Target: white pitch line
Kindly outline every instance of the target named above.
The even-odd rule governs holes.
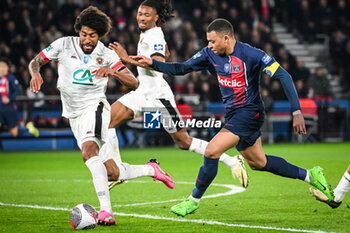
[[[225,187],[226,188],[231,189],[228,191],[223,193],[219,193],[205,196],[201,199],[210,198],[214,198],[218,197],[231,195],[245,191],[245,189],[241,187],[233,185],[225,184],[220,184],[212,183],[211,186]],[[76,179],[72,180],[56,179],[58,180],[50,179],[37,179],[33,180],[14,180],[14,182],[38,182],[59,183],[64,183],[68,182],[81,183],[90,183],[91,181],[92,180]],[[171,199],[173,200],[158,201],[139,203],[113,205],[113,207],[120,207],[137,206],[155,204],[167,203],[172,202],[182,201],[184,199]],[[129,180],[129,183],[153,183],[155,182],[151,180],[149,181],[133,180]],[[192,182],[188,182],[176,181],[175,184],[194,185],[194,183]]]
[[[224,184],[220,184],[212,183],[211,186],[213,186],[224,187],[230,189],[229,191],[223,193],[219,193],[205,196],[201,199],[208,198],[214,198],[222,196],[226,196],[231,195],[245,191],[245,189],[244,188],[233,185]],[[117,205],[113,205],[113,207],[119,207],[138,206],[144,205],[157,204],[173,202],[181,201],[184,199],[171,199],[173,200],[157,201],[140,203],[124,204]],[[183,182],[179,181],[174,183],[178,184],[193,185],[195,184],[192,182]],[[139,181],[135,181],[135,182],[140,183],[147,183],[145,182]]]
[[[120,216],[133,217],[148,219],[160,220],[164,220],[178,222],[182,222],[195,223],[213,225],[219,225],[223,226],[240,228],[261,229],[269,230],[284,231],[292,232],[315,233],[326,233],[328,232],[317,230],[318,231],[312,230],[299,229],[291,228],[274,227],[266,226],[249,225],[243,224],[235,224],[227,223],[216,221],[211,220],[195,219],[175,218],[158,216],[149,215],[131,214],[126,213],[114,212],[113,214]],[[71,211],[71,209],[65,208],[61,208],[35,205],[17,204],[6,203],[0,202],[0,206],[22,207],[23,208],[43,209],[48,210]]]

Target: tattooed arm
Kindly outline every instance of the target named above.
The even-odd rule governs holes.
[[[49,62],[44,60],[40,54],[37,54],[37,56],[33,58],[29,64],[29,71],[32,77],[30,81],[30,90],[36,93],[40,90],[42,83],[43,85],[43,80],[40,74],[40,67],[41,67]]]

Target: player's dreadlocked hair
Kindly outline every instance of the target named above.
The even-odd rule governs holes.
[[[216,19],[210,23],[207,29],[207,33],[208,32],[214,31],[218,33],[222,33],[228,35],[234,36],[234,31],[233,27],[231,23],[225,19],[221,18],[217,18],[219,19]]]
[[[110,18],[103,12],[97,8],[93,6],[89,6],[89,7],[83,10],[76,19],[74,26],[76,32],[79,32],[83,26],[86,26],[95,30],[100,38],[101,37],[102,37],[110,32],[111,28],[112,27]]]
[[[159,18],[157,22],[156,22],[158,26],[162,25],[163,24],[169,19],[172,17],[173,17],[173,11],[170,0],[146,0],[142,2],[141,5],[148,6],[154,8],[159,16]]]

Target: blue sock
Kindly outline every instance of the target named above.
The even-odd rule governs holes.
[[[266,166],[262,169],[260,170],[264,171],[268,171],[277,175],[284,176],[282,177],[286,177],[303,180],[306,178],[307,170],[289,163],[284,159],[283,158],[269,155],[266,155],[267,161]]]
[[[208,158],[204,156],[204,163],[201,167],[196,181],[196,186],[192,193],[192,197],[200,199],[203,195],[204,193],[211,183],[216,176],[218,169],[218,163],[219,159],[216,159]]]

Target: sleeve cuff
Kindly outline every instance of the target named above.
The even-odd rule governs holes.
[[[292,114],[294,116],[302,113],[301,112],[300,110],[295,110],[297,111],[293,111]]]

